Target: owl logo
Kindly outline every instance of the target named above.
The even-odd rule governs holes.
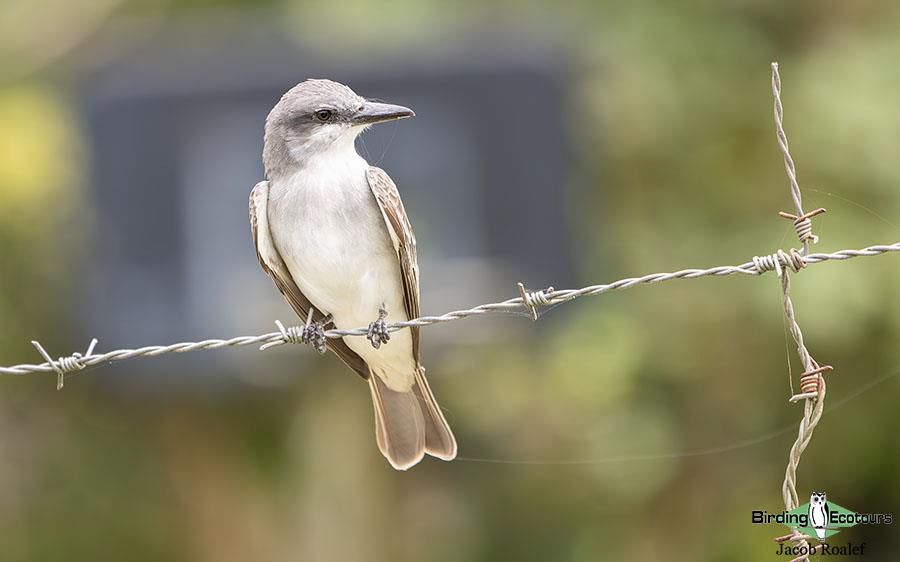
[[[826,531],[829,521],[829,509],[825,492],[812,492],[810,499],[808,513],[810,525],[814,530],[819,540],[823,541],[826,535]]]

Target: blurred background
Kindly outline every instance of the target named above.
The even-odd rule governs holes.
[[[275,318],[293,324],[292,313],[257,264],[247,225],[247,194],[261,175],[263,120],[282,92],[306,77],[328,77],[349,84],[360,94],[414,107],[417,118],[378,127],[361,138],[358,150],[396,179],[418,235],[425,314],[516,296],[515,285],[573,287],[659,271],[737,263],[796,244],[793,230],[775,211],[793,209],[773,130],[769,62],[781,61],[787,129],[807,208],[829,208],[814,224],[825,251],[900,240],[900,69],[900,5],[877,1],[582,2],[233,0],[8,0],[0,5],[0,365],[40,361],[29,341],[38,338],[56,357],[83,349],[96,335],[100,350],[272,331]],[[5,376],[0,383],[0,561],[414,561],[772,560],[782,527],[750,524],[752,509],[780,512],[783,471],[803,406],[789,404],[789,368],[800,370],[782,324],[779,282],[772,276],[692,280],[632,289],[555,308],[535,324],[520,316],[473,319],[423,330],[424,364],[460,445],[460,459],[449,464],[428,459],[407,473],[394,472],[376,450],[368,390],[339,360],[287,345],[263,354],[247,348],[136,360],[83,372],[56,393],[53,375]],[[862,512],[900,512],[900,449],[894,440],[900,373],[900,260],[890,256],[820,266],[793,277],[794,304],[812,355],[837,369],[829,379],[828,407],[797,473],[800,498],[820,489],[843,507]],[[891,526],[843,530],[839,541],[866,542],[868,558],[892,561],[900,540]]]

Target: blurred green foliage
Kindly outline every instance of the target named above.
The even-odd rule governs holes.
[[[801,407],[788,404],[788,360],[799,369],[785,338],[776,280],[729,278],[678,282],[617,293],[561,308],[541,321],[553,326],[544,340],[427,351],[433,383],[459,438],[462,459],[450,464],[427,462],[405,475],[391,471],[373,446],[368,396],[334,361],[323,359],[288,391],[251,389],[233,396],[200,393],[142,399],[102,387],[87,374],[58,394],[47,377],[6,377],[0,399],[0,560],[167,560],[769,560],[782,529],[750,525],[751,509],[779,510],[784,466]],[[73,55],[90,51],[92,37],[118,25],[151,35],[172,21],[258,13],[322,56],[385,55],[410,48],[437,52],[463,37],[527,34],[566,53],[571,87],[567,123],[577,154],[570,216],[583,239],[579,267],[586,283],[691,266],[729,264],[794,243],[790,227],[774,211],[790,208],[787,183],[774,138],[768,63],[782,62],[786,126],[808,207],[830,209],[815,225],[825,249],[853,248],[900,239],[900,168],[898,164],[900,5],[883,1],[713,2],[444,2],[143,0],[13,1],[0,5],[0,59],[5,76],[0,89],[0,354],[3,365],[35,359],[26,341],[37,334],[47,343],[89,339],[67,321],[68,287],[92,221],[83,198],[84,153],[76,116],[64,86]],[[895,256],[819,266],[794,278],[795,306],[813,355],[837,368],[829,380],[829,409],[798,472],[801,495],[821,489],[851,510],[900,512],[900,448],[893,442],[900,363],[900,264]],[[840,538],[868,542],[872,560],[890,560],[900,543],[890,527],[845,530]]]

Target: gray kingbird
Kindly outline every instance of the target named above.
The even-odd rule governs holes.
[[[444,460],[453,460],[457,451],[456,441],[431,391],[419,361],[419,328],[413,327],[387,335],[385,317],[398,321],[419,317],[419,281],[415,238],[396,186],[383,170],[369,165],[355,150],[355,138],[372,124],[415,116],[407,107],[371,101],[357,95],[347,86],[328,80],[310,79],[287,91],[269,114],[265,126],[263,158],[266,179],[253,188],[249,200],[252,234],[260,264],[300,318],[307,322],[302,338],[324,352],[326,347],[368,382],[374,406],[376,438],[379,449],[395,469],[404,470],[418,463],[426,453]],[[339,330],[369,325],[367,340],[357,336],[324,340],[324,328],[330,323]]]

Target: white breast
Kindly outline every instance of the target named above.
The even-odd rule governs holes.
[[[382,215],[366,178],[368,164],[354,152],[322,157],[288,180],[271,182],[268,214],[273,241],[298,287],[318,309],[333,315],[335,326],[342,329],[365,327],[376,318],[383,302],[389,312],[388,321],[406,320],[399,263]],[[407,390],[412,383],[415,365],[412,356],[411,338],[407,330],[392,334],[391,342],[376,350],[362,337],[345,337],[346,343],[366,361],[394,390]]]

